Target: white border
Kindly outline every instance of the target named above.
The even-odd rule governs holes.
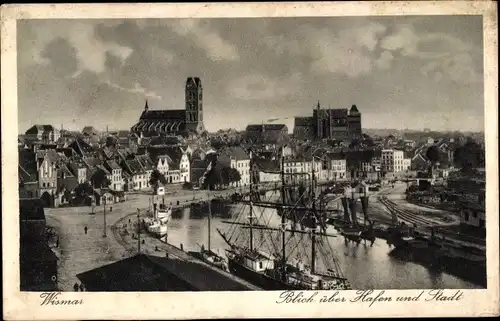
[[[497,124],[498,89],[497,14],[495,1],[457,1],[425,2],[410,2],[277,3],[197,4],[106,4],[11,5],[2,6],[1,16],[2,26],[1,85],[2,149],[3,291],[4,319],[151,319],[287,317],[321,317],[464,316],[499,315],[499,265],[498,166]],[[107,18],[176,18],[317,16],[420,15],[446,15],[468,14],[483,15],[484,37],[485,131],[487,179],[487,234],[488,290],[464,290],[465,300],[450,302],[375,303],[371,308],[366,304],[274,304],[279,293],[267,292],[213,293],[64,293],[65,299],[76,298],[85,300],[83,306],[41,307],[38,293],[19,293],[19,240],[17,173],[17,132],[16,19]],[[416,294],[418,290],[390,290],[386,294]]]

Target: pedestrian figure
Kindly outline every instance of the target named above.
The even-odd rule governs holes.
[[[76,281],[73,287],[75,292],[78,292],[79,290],[79,286],[77,282]]]
[[[59,236],[56,241],[56,247],[59,247]]]
[[[81,292],[84,292],[85,290],[85,288],[82,282],[79,287]]]
[[[88,229],[86,225],[84,228],[85,235],[86,234],[87,234]]]

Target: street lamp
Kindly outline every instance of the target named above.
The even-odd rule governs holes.
[[[104,218],[103,216],[104,223],[103,236],[104,238],[107,237],[106,230],[106,196],[104,195],[103,205],[104,207]]]

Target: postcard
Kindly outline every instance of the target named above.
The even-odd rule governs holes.
[[[55,4],[2,6],[2,171],[3,303],[5,320],[161,319],[374,317],[499,316],[498,118],[497,11],[494,1],[369,2],[138,4]]]

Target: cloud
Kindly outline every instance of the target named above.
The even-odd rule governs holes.
[[[311,59],[310,68],[313,72],[322,74],[337,73],[346,75],[353,78],[371,72],[375,64],[375,57],[373,53],[377,47],[381,36],[387,29],[382,23],[370,22],[354,28],[345,28],[336,33],[330,28],[322,27],[314,27],[309,25],[301,26],[292,34],[288,36],[284,35],[269,35],[262,38],[263,43],[273,50],[276,54],[280,55],[286,52],[292,55],[299,56],[295,59],[301,59],[300,56]],[[387,59],[384,64],[391,63]]]
[[[203,25],[200,19],[181,19],[173,22],[169,24],[173,31],[177,33],[178,35],[191,38],[195,44],[206,51],[208,57],[214,61],[221,61],[225,60],[234,61],[239,60],[239,54],[236,46],[226,41],[216,32],[210,29],[205,19]]]
[[[119,85],[108,80],[107,80],[103,82],[113,88],[123,91],[135,94],[140,94],[145,97],[160,100],[162,100],[162,97],[154,92],[153,91],[149,91],[141,86],[139,83],[135,83],[135,86],[132,88],[126,88]]]
[[[461,53],[454,55],[449,55],[429,62],[420,69],[421,73],[425,76],[430,76],[434,78],[434,80],[438,81],[442,80],[445,75],[454,82],[459,83],[474,83],[481,82],[483,78],[481,74],[474,68],[474,63],[472,57],[469,53]]]
[[[386,37],[382,40],[380,44],[381,48],[386,50],[393,51],[401,51],[401,54],[405,56],[411,56],[417,54],[417,47],[419,39],[410,26],[402,26],[394,33]]]
[[[128,47],[122,46],[112,42],[104,42],[96,38],[94,32],[95,31],[94,26],[84,23],[76,23],[69,29],[68,40],[76,50],[80,71],[87,70],[98,74],[105,71],[106,53],[110,53],[124,62],[132,52],[132,49]]]
[[[132,52],[132,48],[120,45],[110,41],[103,41],[95,37],[95,25],[93,22],[81,21],[66,21],[62,20],[44,27],[32,27],[31,36],[33,37],[29,43],[25,44],[28,54],[22,57],[24,65],[35,65],[39,64],[43,65],[48,63],[47,57],[42,54],[45,50],[47,46],[57,39],[64,39],[73,48],[77,61],[78,70],[76,74],[80,74],[84,71],[90,71],[98,74],[105,71],[106,54],[110,53],[119,58],[121,62],[125,61]],[[57,61],[57,65],[63,62]]]
[[[458,83],[472,83],[482,81],[482,68],[481,64],[474,60],[473,56],[481,56],[481,50],[477,50],[473,45],[469,44],[458,38],[441,32],[416,32],[411,26],[403,25],[398,28],[394,33],[384,38],[381,42],[381,47],[387,51],[399,52],[403,56],[409,57],[422,60],[424,64],[420,69],[421,74],[425,76],[431,77],[436,81],[440,81],[446,78]]]
[[[330,29],[309,30],[310,40],[317,44],[311,48],[318,51],[310,53],[316,58],[311,67],[314,71],[318,72],[341,73],[353,78],[372,71],[374,64],[374,58],[371,52],[377,47],[379,35],[385,31],[385,26],[375,23],[371,23],[365,26],[353,29],[346,29],[341,31],[336,35],[332,33]]]
[[[260,74],[249,74],[236,79],[230,82],[227,88],[228,93],[234,98],[244,100],[266,100],[282,98],[293,94],[300,88],[301,76],[297,73],[285,79],[273,79],[268,76]]]
[[[389,51],[383,51],[380,56],[375,62],[376,66],[381,69],[387,69],[391,66],[391,62],[392,62],[394,58],[393,54]]]

